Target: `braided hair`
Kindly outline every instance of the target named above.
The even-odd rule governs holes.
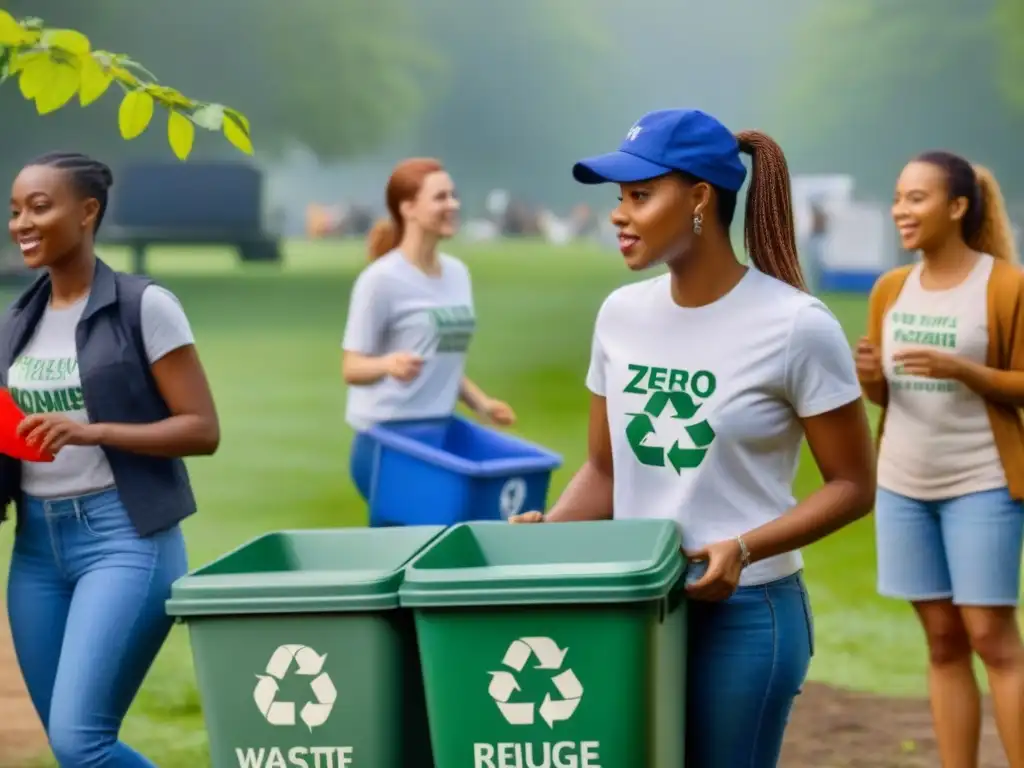
[[[915,159],[938,168],[945,174],[949,201],[966,198],[967,208],[961,221],[961,235],[966,245],[974,250],[1013,263],[1018,263],[1019,259],[1010,221],[1000,187],[993,174],[986,167],[974,165],[961,156],[946,151],[930,151],[920,155]]]
[[[77,192],[84,197],[96,199],[99,207],[94,226],[94,234],[98,231],[104,217],[108,203],[108,192],[114,181],[112,172],[108,166],[81,153],[65,152],[51,152],[37,158],[28,165],[51,167],[67,172]]]
[[[758,131],[744,131],[736,134],[740,151],[752,157],[752,174],[748,192],[744,228],[744,244],[749,257],[758,270],[785,282],[803,291],[807,290],[797,251],[788,165],[781,147],[767,135]],[[738,201],[738,192],[714,185],[710,185],[715,189],[717,202],[717,220],[727,232],[732,225]],[[686,173],[681,174],[693,183],[703,180]]]
[[[772,138],[758,131],[743,131],[736,135],[741,151],[752,157],[752,175],[748,194],[744,230],[744,242],[750,258],[758,269],[801,290],[807,291],[797,251],[788,165],[782,149]]]

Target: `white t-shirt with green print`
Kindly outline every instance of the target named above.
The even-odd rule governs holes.
[[[466,356],[475,328],[471,280],[467,267],[459,259],[443,254],[439,256],[441,268],[439,276],[429,276],[409,263],[399,251],[394,250],[376,260],[360,273],[352,289],[342,349],[377,358],[395,352],[409,352],[423,356],[424,363],[419,375],[410,382],[401,382],[387,375],[373,384],[348,386],[346,420],[355,429],[364,430],[382,421],[442,418],[454,413],[464,372]]]
[[[78,367],[75,331],[87,303],[87,297],[71,306],[59,309],[47,307],[32,336],[9,370],[8,385],[12,396],[26,414],[60,412],[81,423],[88,423]],[[67,446],[49,463],[22,462],[22,491],[30,495],[47,498],[58,498],[80,495],[114,486],[113,474],[102,448],[95,446]],[[185,312],[175,296],[162,287],[151,285],[144,290],[141,302],[141,328],[147,356],[151,364],[178,348],[195,342]]]
[[[785,514],[796,504],[792,489],[804,433],[800,420],[839,408],[862,397],[850,346],[836,317],[816,298],[752,268],[724,298],[701,308],[682,308],[672,301],[668,275],[621,287],[607,298],[597,316],[587,386],[593,393],[606,398],[614,466],[614,517],[668,518],[678,522],[685,548],[695,549],[743,534]],[[799,551],[757,562],[742,573],[742,585],[760,584],[790,575],[803,567]]]

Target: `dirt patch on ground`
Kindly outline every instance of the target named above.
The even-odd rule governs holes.
[[[818,684],[807,684],[798,700],[789,728],[781,768],[934,768],[940,764],[927,701],[920,699],[901,699],[853,693]],[[986,702],[980,768],[1005,768],[1006,764],[992,717],[990,704]]]
[[[782,768],[934,768],[939,764],[927,702],[919,699],[897,699],[847,692],[821,684],[809,683],[797,701],[781,763]],[[34,758],[46,753],[46,738],[28,699],[14,655],[4,609],[4,618],[0,625],[0,766],[22,768]],[[1004,768],[1005,764],[989,708],[987,707],[983,738],[981,768]]]

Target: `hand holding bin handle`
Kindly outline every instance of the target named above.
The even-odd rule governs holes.
[[[25,417],[24,412],[18,406],[7,388],[0,388],[0,453],[16,459],[35,462],[50,462],[54,461],[54,456],[43,452],[28,444],[25,439],[17,434],[17,427]]]

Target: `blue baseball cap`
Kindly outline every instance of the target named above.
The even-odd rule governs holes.
[[[733,133],[715,118],[699,110],[687,109],[650,111],[633,125],[617,151],[578,161],[573,168],[573,177],[582,184],[628,183],[648,180],[675,171],[685,172],[724,189],[738,192],[746,179],[746,169],[740,158],[739,144]]]

